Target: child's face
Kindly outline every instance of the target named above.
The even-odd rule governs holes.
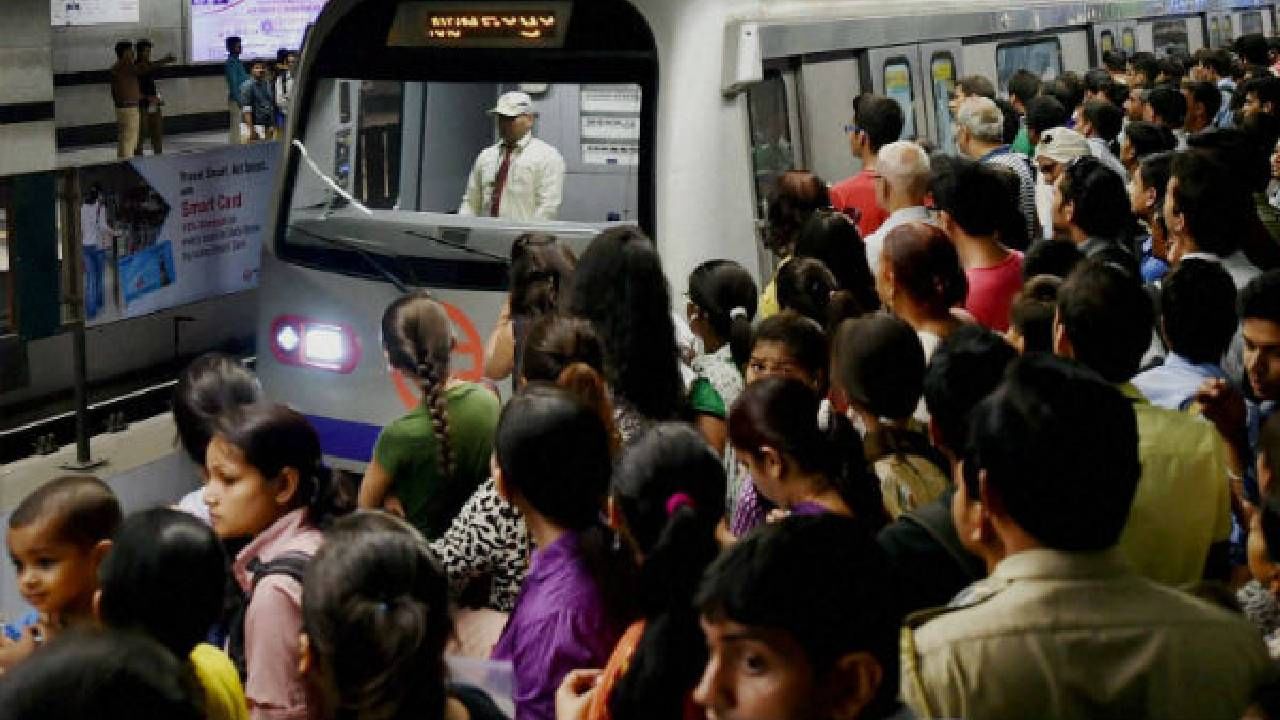
[[[252,537],[268,527],[287,511],[287,502],[292,491],[279,481],[268,481],[258,469],[247,462],[241,450],[220,436],[215,436],[208,446],[206,457],[207,480],[203,495],[210,512],[211,523],[216,534],[221,538]]]
[[[817,384],[816,379],[801,366],[791,354],[782,342],[760,341],[753,345],[747,365],[745,379],[747,384],[770,377],[781,377],[800,380],[806,384],[816,388]]]
[[[86,548],[61,538],[57,521],[51,518],[42,519],[22,527],[10,528],[7,534],[7,542],[17,577],[18,589],[23,599],[39,612],[46,615],[87,614],[91,611],[93,593],[97,590],[97,567],[102,554],[93,547]]]
[[[701,622],[709,650],[709,659],[701,679],[694,692],[694,699],[707,710],[708,717],[717,720],[806,720],[818,717],[814,673],[802,648],[787,632],[776,629],[741,625],[728,620],[713,620],[703,616]]]

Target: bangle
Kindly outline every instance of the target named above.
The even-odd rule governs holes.
[[[1242,482],[1244,478],[1243,479],[1243,474],[1235,472],[1228,468],[1227,473],[1228,481],[1235,482]]]

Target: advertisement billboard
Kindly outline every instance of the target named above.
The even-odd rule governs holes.
[[[192,62],[220,61],[226,58],[225,38],[236,35],[242,38],[242,59],[275,57],[278,49],[299,49],[306,26],[313,22],[325,4],[325,0],[188,0],[190,13],[191,57]]]

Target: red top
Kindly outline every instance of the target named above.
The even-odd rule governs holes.
[[[1014,250],[999,264],[986,268],[975,268],[966,270],[969,287],[964,307],[980,324],[1001,333],[1007,331],[1010,321],[1009,317],[1012,300],[1022,286],[1023,253]]]
[[[890,214],[878,205],[876,200],[875,183],[876,174],[872,171],[864,169],[856,175],[846,179],[830,187],[829,195],[833,208],[844,212],[855,211],[858,217],[858,230],[863,238],[876,231]]]

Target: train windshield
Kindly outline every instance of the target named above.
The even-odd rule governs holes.
[[[526,232],[542,232],[570,239],[588,238],[614,223],[649,223],[655,68],[649,31],[624,3],[525,2],[491,7],[486,3],[408,1],[363,5],[328,28],[322,15],[313,46],[304,49],[301,102],[288,141],[289,164],[278,201],[277,254],[286,259],[374,277],[400,273],[405,281],[474,287],[499,284],[513,239]]]

